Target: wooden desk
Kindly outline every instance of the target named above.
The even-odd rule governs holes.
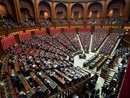
[[[65,83],[65,81],[60,78],[60,77],[55,74],[53,74],[53,77],[57,79],[60,83],[64,85]]]
[[[49,84],[52,89],[55,89],[57,87],[57,83],[56,83],[49,77],[43,72],[42,71],[42,76],[43,78],[43,74],[45,78],[51,82]]]
[[[59,97],[59,94],[60,96],[63,96],[64,92],[69,92],[68,96],[66,98],[69,96],[74,92],[75,93],[75,91],[72,91],[73,90],[75,89],[75,87],[80,87],[81,85],[86,84],[86,82],[87,82],[93,79],[94,76],[87,78],[84,80],[75,84],[75,85],[73,85],[62,91],[61,92],[57,93],[55,95],[50,96],[49,98],[61,98],[61,97]],[[71,91],[72,91],[72,92]]]
[[[77,69],[85,75],[85,77],[90,77],[91,75],[91,73],[86,70],[82,68]]]
[[[102,68],[101,71],[100,76],[105,79],[109,71],[109,70]]]
[[[49,90],[39,79],[33,72],[30,72],[31,77],[33,77],[33,78],[41,88],[42,92],[46,92],[44,91],[48,90],[49,93],[50,91]]]
[[[29,67],[29,65],[28,65],[26,60],[26,56],[24,56],[23,60],[25,64],[25,65]]]
[[[75,71],[75,73],[82,77],[83,75],[84,77],[84,74],[78,70],[77,69],[73,69],[71,70]]]
[[[56,72],[71,82],[73,80],[67,76],[63,73],[56,69],[53,70]]]
[[[95,55],[90,58],[90,59],[83,63],[83,66],[86,67],[95,60],[98,56],[98,54]]]
[[[66,71],[63,72],[68,76],[73,77],[73,75],[66,70]]]
[[[87,74],[89,72],[84,72],[83,69],[79,68],[77,68],[77,71],[81,73],[83,76]]]
[[[16,72],[20,71],[18,64],[18,56],[16,56],[16,59],[14,65]]]
[[[35,93],[33,89],[31,89],[31,88],[27,81],[26,82],[26,78],[21,74],[20,73],[21,80],[24,87],[27,93],[27,98],[31,98],[31,96]]]
[[[43,86],[44,85],[39,79],[33,72],[30,72],[31,77],[33,77],[33,79],[37,82],[39,86]]]
[[[22,83],[26,91],[29,91],[30,90],[30,86],[23,75],[21,74],[20,74],[22,81]]]
[[[98,71],[103,65],[107,59],[108,58],[108,54],[102,61],[98,63],[96,70]]]
[[[78,76],[76,77],[81,78],[81,75],[77,73],[78,72],[71,70],[73,69],[65,68],[70,72],[68,73],[72,74],[72,77]]]

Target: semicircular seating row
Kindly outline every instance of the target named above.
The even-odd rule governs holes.
[[[56,90],[58,89],[58,91],[61,83],[64,88],[67,84],[69,87],[72,80],[75,85],[76,81],[80,82],[83,79],[90,77],[90,73],[84,70],[79,67],[78,68],[74,67],[70,61],[66,60],[66,58],[68,55],[70,51],[62,45],[55,39],[51,36],[47,35],[44,36],[34,36],[34,37],[20,43],[17,47],[13,49],[7,57],[6,67],[7,79],[8,79],[7,84],[11,83],[11,88],[9,88],[14,95],[17,95],[18,92],[18,96],[15,96],[15,98],[19,98],[21,96],[21,92],[25,93],[28,97],[29,96],[35,93],[37,88],[40,87],[38,88],[42,89],[42,93],[46,93],[48,94],[52,93]],[[15,70],[15,73],[12,72],[12,70]],[[58,82],[55,81],[59,80],[58,81]],[[59,86],[58,84],[59,82]]]
[[[77,34],[75,28],[66,28],[64,30],[65,33],[60,33],[62,31],[58,28],[57,29],[50,29],[50,35],[53,36],[58,41],[58,43],[61,43],[63,46],[67,47],[70,50],[74,52],[74,51],[81,50],[80,44],[79,44],[79,41],[77,37]],[[93,33],[93,40],[92,40],[92,50],[93,52],[97,51],[99,47],[100,47],[103,41],[106,39],[107,35],[109,34],[107,32],[108,32],[108,29],[105,28],[98,28],[96,29],[96,32]],[[81,41],[81,43],[85,51],[87,51],[89,49],[89,46],[90,46],[90,40],[91,40],[91,33],[90,33],[90,29],[89,28],[79,28],[78,32],[79,32],[78,34]],[[2,48],[3,48],[3,50],[7,50],[9,47],[12,47],[13,45],[16,44],[16,41],[14,37],[14,35],[10,35],[11,36],[5,37],[1,40]],[[26,33],[21,32],[21,33],[19,34],[19,40],[20,40],[20,42],[28,39],[31,38],[32,35],[31,35],[31,32],[26,32]],[[111,48],[107,48],[107,46],[104,45],[102,48],[105,47],[104,49],[106,50],[105,52],[103,49],[101,49],[101,51],[106,53],[110,53],[110,51],[112,50],[113,46],[115,46],[113,45],[116,41],[118,38],[115,37],[117,39],[114,41],[112,40],[114,37],[111,38],[111,39],[108,39],[108,42],[110,42],[110,40],[112,40],[112,43],[109,44],[109,45]],[[40,36],[41,35],[45,36],[46,35],[46,30],[44,29],[44,30],[37,30],[37,31],[35,31],[35,35]],[[110,36],[117,36],[113,34],[113,35]],[[54,44],[58,44],[55,42]],[[106,42],[106,43],[108,43]],[[118,36],[118,35],[117,35]],[[109,38],[110,38],[110,37]],[[111,44],[112,44],[112,45]],[[107,51],[108,50],[108,51]]]
[[[45,30],[41,31],[37,31],[34,33],[38,36],[35,36],[31,37],[31,33],[30,32],[26,33],[21,33],[20,36],[19,34],[21,43],[14,48],[7,57],[6,66],[6,71],[8,80],[11,82],[14,87],[17,89],[13,89],[13,91],[18,93],[19,91],[20,93],[23,88],[26,90],[31,92],[29,93],[34,93],[35,89],[39,86],[38,85],[42,87],[46,90],[51,93],[52,91],[46,87],[46,83],[50,85],[52,87],[57,87],[57,80],[63,85],[65,85],[65,83],[69,83],[70,79],[78,81],[82,80],[81,78],[89,77],[90,73],[80,68],[76,69],[71,62],[66,59],[68,55],[79,50],[80,50],[80,48],[79,43],[77,39],[77,35],[72,28],[64,31],[67,33],[56,33],[60,31],[61,30],[51,29],[50,35],[46,34]],[[107,40],[106,43],[113,46],[113,44],[115,44],[118,35],[114,34],[111,34]],[[91,36],[91,33],[87,33],[85,34],[83,29],[82,28],[82,32],[79,32],[79,36],[82,42],[83,43],[88,40],[85,39],[87,35]],[[19,89],[19,87],[16,83],[12,81],[12,77],[13,79],[15,75],[20,81],[24,87]],[[69,77],[69,78],[65,79],[64,75],[62,80],[61,77],[57,71],[52,69],[56,69],[58,70],[65,75]],[[46,76],[42,81],[42,78],[41,71]],[[101,39],[105,39],[106,34],[101,36],[100,35]],[[18,74],[13,73],[12,71],[14,68],[17,73]],[[29,79],[33,80],[32,79],[32,77],[34,82],[35,79],[36,84]],[[85,45],[89,45],[87,43],[83,45],[86,49]],[[93,36],[98,36],[99,34],[98,33]],[[15,90],[18,89],[18,92]],[[98,37],[96,37],[97,39],[98,41]],[[99,42],[101,43],[100,39]],[[59,84],[58,87],[60,87]],[[112,39],[114,38],[115,40]],[[47,70],[50,69],[52,70]],[[48,71],[43,71],[46,70]],[[53,78],[48,78],[51,77]],[[53,85],[50,84],[52,83]]]

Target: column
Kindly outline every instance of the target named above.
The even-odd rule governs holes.
[[[106,16],[107,8],[106,4],[106,0],[104,2],[103,0],[102,10],[102,14],[101,19],[102,17],[102,23],[104,23]]]
[[[88,11],[89,3],[87,1],[86,6],[87,6],[86,13],[86,18],[89,18],[88,17],[88,13],[89,15]],[[86,20],[87,20],[88,19],[86,19]]]
[[[38,0],[34,0],[34,7],[35,19],[36,24],[39,24],[39,13],[38,4]]]
[[[55,7],[55,3],[53,2],[52,1],[51,12],[52,21],[55,22],[56,14]]]
[[[20,7],[19,0],[13,0],[14,2],[14,3],[16,14],[18,24],[22,23],[21,22],[21,16]]]
[[[130,1],[128,0],[126,0],[126,4],[123,17],[122,22],[122,23],[126,22],[124,21],[127,20],[129,16],[130,3]]]
[[[86,21],[87,20],[88,8],[88,3],[86,1],[84,8],[84,15],[83,20]]]
[[[69,1],[68,5],[67,14],[67,20],[70,21],[71,19],[71,3]]]

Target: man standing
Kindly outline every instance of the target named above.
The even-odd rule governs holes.
[[[2,69],[3,63],[0,58],[0,71]]]
[[[3,67],[3,63],[0,58],[0,74],[1,76],[2,65]]]

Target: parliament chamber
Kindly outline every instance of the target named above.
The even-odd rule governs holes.
[[[129,95],[130,87],[130,76],[129,78],[130,70],[130,4],[130,0],[0,0],[0,98],[130,98],[130,93]]]

